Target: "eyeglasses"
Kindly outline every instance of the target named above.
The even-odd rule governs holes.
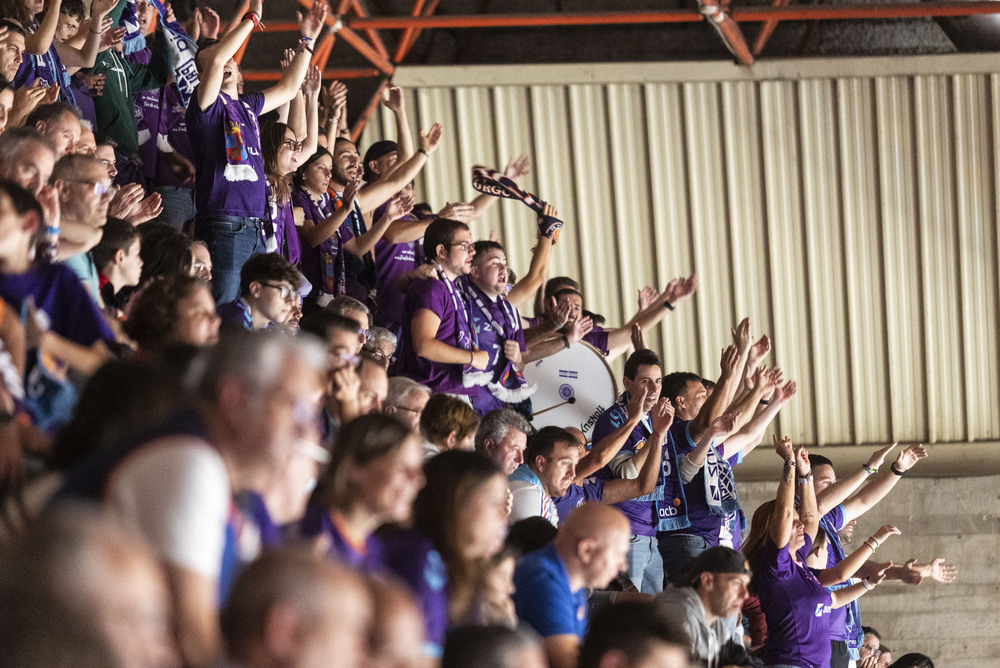
[[[84,184],[92,186],[94,194],[100,196],[110,192],[113,196],[115,189],[113,185],[103,181],[99,181],[76,179],[66,178],[65,180],[70,182]]]
[[[346,363],[346,366],[355,367],[360,363],[360,356],[349,353],[341,349],[328,350],[329,355],[335,359]]]
[[[417,409],[396,405],[392,405],[390,404],[385,407],[391,406],[397,410],[409,412],[416,414],[421,414],[423,409]]]
[[[388,355],[384,352],[382,350],[370,348],[365,348],[362,352],[370,357],[377,362],[384,363],[387,359],[390,366],[396,363],[397,359],[394,355]]]
[[[279,295],[282,300],[286,302],[292,302],[297,292],[286,285],[277,285],[265,283],[260,283],[267,287],[279,290]]]
[[[282,146],[289,148],[291,151],[296,152],[301,151],[304,145],[304,141],[298,141],[286,139],[282,142]]]
[[[464,252],[470,252],[474,251],[474,243],[466,241],[462,241],[464,242],[449,243],[447,247],[457,247],[461,248]]]

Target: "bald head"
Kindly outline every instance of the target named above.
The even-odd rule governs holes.
[[[421,651],[425,641],[425,628],[422,613],[414,598],[404,586],[392,582],[380,580],[370,580],[369,585],[374,605],[375,616],[371,635],[370,660],[368,665],[374,668],[417,668],[424,665],[425,660]]]
[[[585,587],[604,588],[627,566],[625,561],[630,539],[630,525],[626,517],[619,511],[611,506],[595,503],[585,503],[573,511],[560,526],[553,543],[566,565],[573,588]]]
[[[298,551],[280,551],[266,554],[246,568],[236,580],[221,616],[222,631],[231,658],[250,666],[282,665],[291,668],[321,665],[332,656],[337,657],[339,666],[354,668],[363,665],[366,659],[366,643],[372,614],[370,595],[361,577],[329,561]]]

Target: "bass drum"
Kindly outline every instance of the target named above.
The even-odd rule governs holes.
[[[598,417],[616,401],[618,394],[617,384],[612,370],[599,350],[585,342],[578,342],[569,348],[526,365],[522,373],[527,381],[537,386],[532,402],[533,412],[532,423],[536,430],[546,426],[577,427],[590,439]]]

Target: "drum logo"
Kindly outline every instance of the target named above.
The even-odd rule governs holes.
[[[568,400],[574,397],[574,389],[571,385],[567,384],[561,384],[558,389],[558,393],[560,398],[564,400]]]

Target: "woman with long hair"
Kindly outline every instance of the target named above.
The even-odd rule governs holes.
[[[411,517],[413,502],[424,482],[422,467],[423,460],[420,440],[403,424],[390,416],[369,413],[344,425],[338,435],[329,466],[319,481],[300,526],[302,534],[313,541],[322,552],[369,573],[377,573],[384,570],[379,539],[373,534],[384,524],[408,522]]]
[[[482,574],[488,571],[488,561],[501,550],[507,530],[507,480],[499,466],[491,459],[478,453],[455,450],[443,453],[427,461],[424,468],[426,483],[414,501],[412,529],[396,531],[385,539],[385,557],[388,568],[408,584],[421,603],[427,627],[426,655],[439,657],[449,621],[463,618],[476,601]]]
[[[774,438],[775,449],[785,462],[776,500],[761,505],[754,514],[749,535],[742,549],[752,569],[751,592],[758,597],[767,622],[768,635],[761,654],[765,666],[775,668],[813,668],[829,665],[831,651],[829,628],[831,610],[847,604],[872,589],[884,579],[885,569],[855,585],[832,591],[825,589],[818,576],[820,572],[807,568],[806,562],[819,528],[819,517],[808,454],[803,446],[794,446],[788,437]],[[795,507],[796,489],[799,499],[799,512]]]

